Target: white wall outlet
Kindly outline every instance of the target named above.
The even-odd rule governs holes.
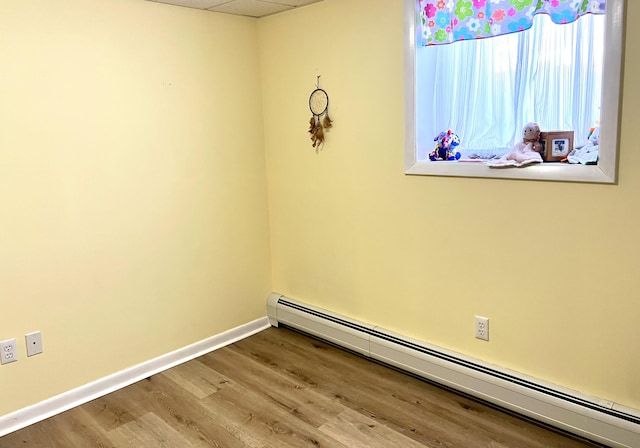
[[[33,332],[25,335],[27,354],[28,357],[36,355],[42,353],[43,349],[41,335],[41,331],[36,331],[38,332]]]
[[[16,339],[15,338],[3,341],[0,342],[0,364],[6,364],[14,362],[18,360]]]
[[[475,316],[475,337],[482,340],[489,341],[489,318],[479,316]]]

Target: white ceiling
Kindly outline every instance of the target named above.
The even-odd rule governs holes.
[[[323,0],[148,0],[156,2],[217,12],[254,17],[258,18],[318,2]]]

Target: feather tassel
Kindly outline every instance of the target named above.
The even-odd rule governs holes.
[[[320,147],[323,144],[324,140],[324,132],[322,126],[319,124],[317,125],[315,133],[313,137],[313,147],[316,148]]]
[[[323,120],[323,125],[325,129],[330,129],[332,126],[332,121],[327,112]]]
[[[325,137],[324,132],[332,127],[332,121],[328,114],[329,113],[325,113],[323,120],[318,116],[313,115],[309,121],[309,130],[310,138],[312,142],[312,147],[318,149],[323,145]]]

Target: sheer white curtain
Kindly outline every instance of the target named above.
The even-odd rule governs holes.
[[[585,144],[589,130],[600,117],[603,52],[605,19],[604,15],[587,15],[570,24],[557,25],[545,14],[535,16],[532,28],[526,31],[490,38],[456,42],[444,45],[417,48],[417,98],[418,160],[428,160],[427,156],[434,146],[433,138],[441,131],[451,129],[461,138],[460,150],[464,157],[474,153],[483,155],[494,154],[500,155],[520,139],[523,126],[530,121],[538,122],[542,130],[575,130],[575,145]]]

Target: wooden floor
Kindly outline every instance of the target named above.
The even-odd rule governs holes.
[[[286,329],[271,328],[249,338],[174,368],[32,426],[0,438],[0,448],[32,447],[55,448],[100,447],[128,448],[197,447],[352,447],[375,448],[466,447],[515,448],[588,447],[598,446],[564,436],[396,371]]]

